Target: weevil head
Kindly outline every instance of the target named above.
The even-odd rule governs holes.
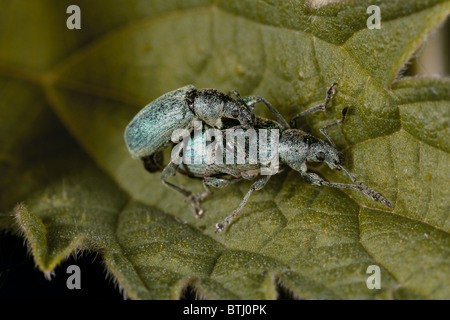
[[[342,153],[341,153],[335,148],[326,141],[317,138],[313,138],[315,139],[309,146],[306,158],[306,161],[311,162],[324,162],[333,170],[341,170],[341,167],[344,161],[344,157]]]
[[[231,100],[226,101],[224,105],[223,113],[223,117],[234,119],[236,119],[244,129],[249,129],[253,127],[254,116],[251,109],[244,104],[234,99],[229,99]]]
[[[340,170],[344,160],[343,155],[332,146],[328,142],[313,136],[298,129],[290,129],[283,131],[278,148],[281,161],[288,165],[295,170],[301,170],[305,162],[325,162],[332,170]]]

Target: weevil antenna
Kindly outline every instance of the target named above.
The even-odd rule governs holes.
[[[390,208],[392,208],[392,207],[391,203],[387,200],[379,193],[373,190],[366,185],[356,179],[356,177],[349,172],[344,166],[340,165],[339,164],[338,168],[343,170],[350,178],[354,183],[362,187],[361,192],[362,192],[370,197],[375,201],[379,201],[383,203],[385,205]]]

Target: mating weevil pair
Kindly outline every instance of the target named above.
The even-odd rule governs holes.
[[[200,120],[212,127],[223,128],[222,119],[227,118],[236,119],[244,129],[252,128],[253,110],[257,102],[264,102],[278,119],[282,119],[277,110],[267,101],[263,98],[256,96],[241,97],[235,90],[226,95],[214,89],[206,89],[198,90],[192,85],[188,85],[165,94],[150,103],[139,112],[127,126],[124,137],[129,151],[133,157],[142,159],[147,170],[153,172],[162,169],[161,159],[163,150],[171,143],[171,134],[178,129],[193,130],[194,120]],[[235,94],[237,98],[232,98],[230,94]]]
[[[347,108],[343,108],[342,119],[324,127],[320,130],[329,142],[313,136],[299,129],[293,129],[297,119],[317,111],[324,111],[333,97],[335,83],[329,89],[324,103],[309,109],[299,114],[292,119],[289,125],[274,107],[266,99],[256,96],[242,97],[235,91],[231,92],[238,98],[234,99],[211,89],[205,89],[197,92],[201,95],[206,92],[215,94],[214,99],[199,99],[197,106],[195,100],[188,98],[187,89],[196,90],[190,85],[167,94],[154,101],[136,116],[125,131],[125,139],[131,154],[142,158],[148,170],[148,159],[170,143],[170,135],[178,128],[187,129],[189,136],[185,136],[183,156],[187,153],[201,153],[200,163],[180,163],[181,156],[179,150],[173,155],[171,161],[164,169],[161,177],[164,184],[187,197],[191,202],[198,218],[202,215],[203,211],[200,207],[199,202],[212,193],[210,187],[222,188],[243,179],[254,179],[260,176],[252,185],[236,210],[221,223],[216,224],[216,232],[221,231],[236,218],[247,202],[252,192],[262,189],[270,179],[271,175],[261,175],[261,170],[267,165],[261,161],[255,164],[248,161],[249,157],[248,148],[244,150],[246,162],[242,163],[236,162],[236,158],[230,163],[212,163],[210,158],[214,158],[214,152],[205,157],[203,145],[205,137],[205,131],[200,135],[190,135],[193,128],[192,123],[171,124],[165,132],[158,131],[154,122],[148,116],[155,113],[159,118],[164,117],[164,105],[168,106],[169,111],[176,113],[176,99],[179,106],[177,118],[182,119],[186,117],[186,105],[193,101],[189,109],[193,114],[188,117],[190,122],[195,118],[203,120],[207,117],[201,116],[208,113],[208,109],[219,110],[214,113],[213,121],[205,122],[207,126],[211,126],[222,130],[234,128],[278,130],[282,133],[277,136],[277,154],[279,158],[281,171],[287,166],[299,172],[306,181],[315,185],[358,190],[370,197],[375,201],[380,201],[391,209],[391,204],[381,195],[359,181],[343,166],[343,155],[337,150],[335,145],[328,135],[326,129],[344,122]],[[307,171],[307,162],[325,162],[332,170],[342,170],[350,177],[354,184],[335,183],[326,181],[316,174]],[[177,171],[186,175],[203,179],[205,192],[195,195],[183,188],[168,182],[168,177],[175,175]],[[277,121],[268,120],[250,113],[258,102],[263,102],[276,117]],[[233,118],[238,120],[238,125],[223,125],[222,118]],[[139,128],[140,123],[154,123],[143,128]],[[230,113],[226,104],[231,104],[231,110],[238,110]],[[144,131],[146,136],[151,136],[150,139],[142,139]],[[258,145],[258,151],[262,148],[266,149],[266,145]],[[227,150],[229,141],[224,141]],[[164,102],[166,98],[171,98],[170,102]],[[245,134],[241,129],[238,134]],[[173,93],[177,93],[175,100]],[[165,121],[173,122],[169,118]],[[180,91],[185,93],[180,95]]]

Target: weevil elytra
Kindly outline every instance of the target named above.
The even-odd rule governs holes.
[[[188,85],[173,91],[168,92],[147,105],[135,116],[125,129],[124,138],[130,154],[135,158],[141,158],[147,170],[153,172],[162,169],[161,153],[171,142],[172,133],[178,129],[192,130],[195,119],[199,120],[212,127],[222,128],[222,119],[227,118],[236,119],[241,127],[246,128],[252,127],[253,111],[256,103],[261,102],[265,103],[278,119],[283,119],[276,110],[264,99],[257,96],[241,97],[237,91],[232,91],[227,95],[214,89],[204,89],[198,90],[192,85]],[[237,98],[230,97],[233,93]]]
[[[388,207],[392,207],[389,201],[380,194],[359,181],[343,166],[344,158],[328,135],[326,129],[339,124],[343,122],[348,108],[344,108],[342,112],[342,119],[324,127],[321,131],[329,142],[313,136],[299,129],[293,129],[285,120],[281,123],[256,116],[254,120],[254,128],[272,131],[279,129],[280,133],[277,147],[280,167],[278,172],[288,167],[298,171],[305,180],[314,185],[358,190],[374,200],[379,201]],[[236,210],[222,222],[216,224],[216,232],[221,231],[237,217],[247,202],[252,192],[262,189],[270,179],[271,175],[261,175],[261,170],[267,165],[260,161],[255,164],[249,162],[248,146],[250,142],[245,143],[245,163],[239,164],[235,161],[231,163],[219,164],[211,161],[210,157],[214,157],[214,152],[205,156],[204,140],[205,132],[200,135],[187,137],[183,153],[192,154],[201,153],[201,163],[180,163],[181,156],[178,150],[163,171],[161,178],[164,184],[186,196],[191,202],[196,213],[199,218],[203,211],[200,207],[199,202],[212,193],[210,186],[222,188],[243,179],[258,179],[254,182]],[[350,178],[354,184],[328,182],[315,173],[308,171],[307,162],[325,162],[331,169],[344,171]],[[169,176],[175,175],[177,171],[183,174],[203,179],[203,184],[205,188],[205,192],[195,195],[191,192],[181,187],[174,185],[167,180]],[[334,83],[329,89],[324,103],[306,110],[293,118],[290,124],[295,124],[295,120],[316,111],[325,111],[334,93]],[[229,148],[230,141],[225,141],[221,144],[225,150]],[[255,142],[261,144],[261,139]],[[260,144],[257,150],[262,149]]]

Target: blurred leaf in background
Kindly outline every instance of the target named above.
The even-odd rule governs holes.
[[[450,80],[446,78],[400,78],[399,73],[423,42],[450,14],[450,1],[377,1],[381,11],[381,29],[366,28],[368,1],[286,1],[228,0],[102,1],[0,0],[0,229],[17,232],[26,239],[38,268],[49,277],[68,255],[85,250],[99,254],[112,278],[131,299],[178,299],[189,289],[201,297],[212,299],[275,299],[282,290],[296,297],[318,299],[429,298],[446,299],[450,297],[449,257],[450,161],[449,152]],[[289,171],[273,177],[264,189],[254,194],[239,219],[223,233],[214,233],[215,225],[235,209],[251,184],[243,182],[219,191],[203,202],[204,217],[197,220],[182,197],[162,186],[159,174],[146,174],[141,162],[131,159],[123,140],[124,127],[144,105],[166,92],[187,84],[264,96],[276,106],[287,119],[324,99],[327,87],[337,81],[337,94],[327,112],[306,117],[300,126],[319,137],[319,128],[338,119],[344,106],[350,109],[346,122],[330,133],[346,157],[346,165],[354,175],[388,198],[395,205],[391,211],[358,193],[308,185],[297,172]],[[74,3],[81,8],[81,30],[68,30],[66,8]],[[366,285],[368,265],[381,267],[381,290],[369,290]],[[345,177],[322,166],[313,169],[331,181],[348,182]],[[199,192],[201,182],[175,176],[174,181]],[[256,113],[269,116],[260,106]]]

